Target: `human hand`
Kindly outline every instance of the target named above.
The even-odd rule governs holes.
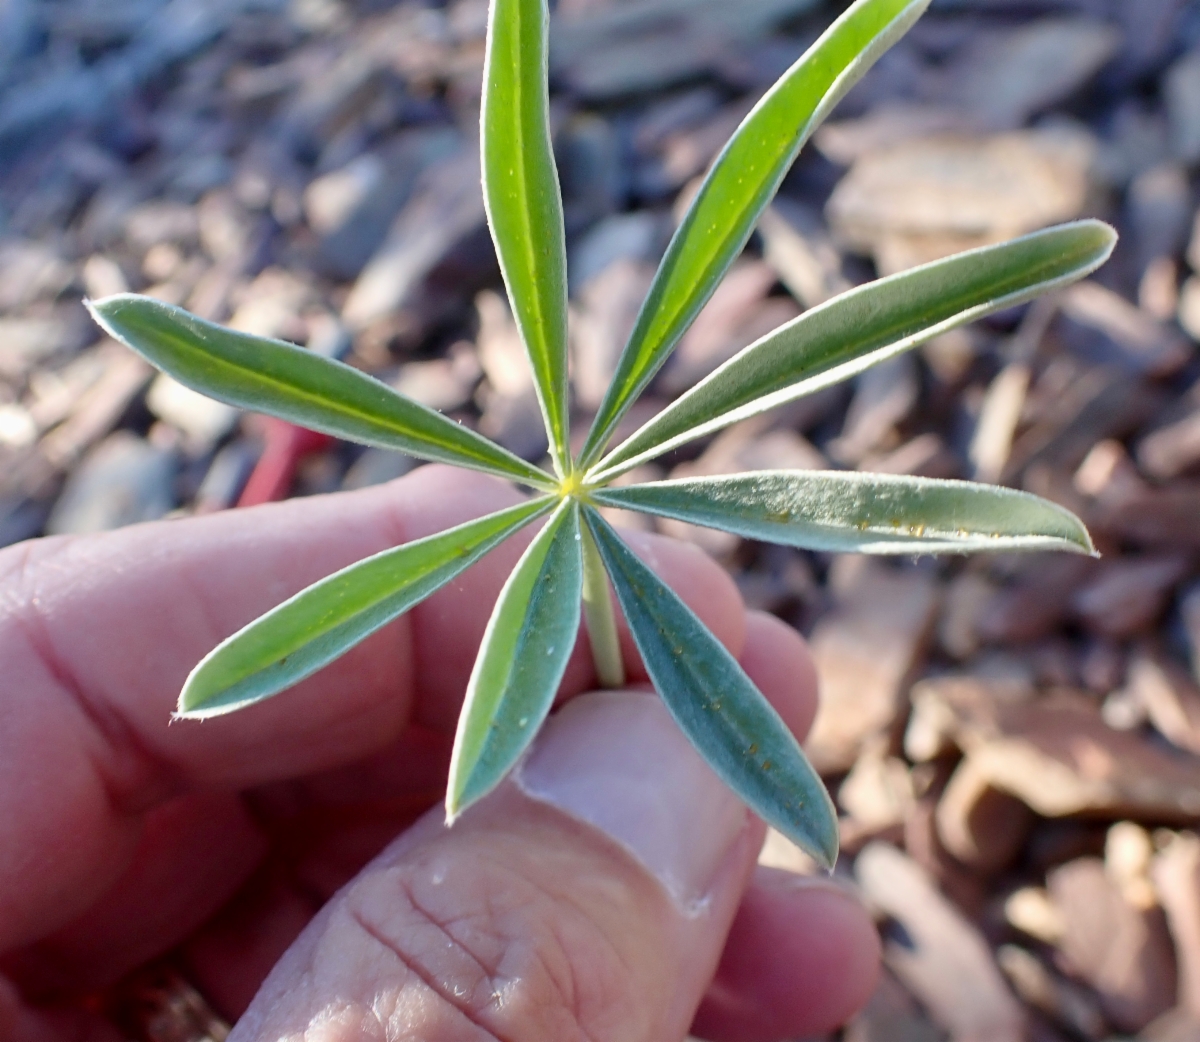
[[[196,987],[236,1026],[230,1042],[487,1039],[663,1042],[694,1031],[718,1042],[746,1042],[818,1034],[850,1015],[872,988],[878,957],[876,934],[861,907],[833,885],[755,866],[764,828],[715,779],[651,695],[635,691],[581,695],[595,684],[585,638],[575,650],[560,695],[572,703],[550,722],[517,776],[446,830],[440,806],[458,710],[487,616],[523,542],[506,543],[456,581],[294,690],[228,718],[166,726],[186,672],[219,640],[310,582],[359,558],[509,504],[517,495],[501,482],[427,466],[389,486],[87,537],[42,540],[0,551],[0,1036],[6,1042],[118,1042],[117,1032],[77,1002],[163,952],[177,951]],[[732,651],[797,735],[806,733],[816,705],[814,667],[799,636],[768,615],[746,611],[727,574],[691,546],[633,534],[629,541]],[[621,634],[633,685],[646,682],[629,635]]]

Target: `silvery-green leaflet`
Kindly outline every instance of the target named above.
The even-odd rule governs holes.
[[[605,487],[638,465],[731,424],[843,380],[951,329],[1083,277],[1108,259],[1116,235],[1100,221],[1082,221],[959,255],[859,287],[802,315],[748,347],[615,447],[608,445],[618,424],[664,363],[743,247],[803,144],[842,96],[923,12],[930,0],[857,0],[763,97],[716,159],[668,248],[606,395],[578,455],[569,450],[566,257],[562,205],[549,128],[547,85],[548,14],[545,0],[491,0],[481,119],[483,186],[487,215],[517,325],[527,350],[551,448],[549,470],[534,465],[350,367],[290,345],[230,331],[148,298],[119,294],[90,304],[105,330],[189,387],[242,408],[261,411],[341,438],[499,475],[532,490],[531,499],[518,506],[370,557],[306,589],[224,641],[196,666],[179,697],[179,717],[200,718],[233,711],[286,690],[422,600],[523,527],[542,524],[499,595],[471,676],[454,748],[446,804],[450,819],[493,789],[524,753],[553,704],[582,617],[601,681],[613,687],[624,680],[609,582],[652,680],[681,728],[716,771],[758,814],[828,867],[837,856],[836,817],[827,793],[792,735],[736,662],[678,597],[632,554],[598,512],[599,505],[638,510],[796,547],[881,554],[1039,549],[1093,552],[1082,522],[1060,507],[1022,492],[969,483],[843,472],[771,472]]]

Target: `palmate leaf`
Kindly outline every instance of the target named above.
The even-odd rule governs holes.
[[[179,308],[145,297],[122,293],[89,303],[92,314],[107,332],[183,384],[210,397],[241,408],[267,413],[308,428],[362,444],[402,451],[424,459],[460,465],[545,489],[554,487],[553,479],[546,473],[450,419],[403,396],[381,382],[348,366],[286,343],[234,331],[200,319]]]
[[[580,455],[580,466],[586,469],[599,457],[624,413],[655,375],[745,245],[764,208],[770,201],[803,145],[842,97],[921,15],[931,0],[857,0],[759,101],[720,154],[698,192],[666,252]]]
[[[1069,511],[1045,499],[1010,489],[968,482],[851,472],[764,471],[650,483],[595,491],[591,497],[599,503],[720,529],[748,538],[819,551],[879,554],[964,553],[983,551],[1052,550],[1095,553],[1085,525]]]
[[[569,471],[566,259],[563,208],[553,155],[549,124],[547,82],[548,16],[545,0],[493,0],[490,8],[480,123],[484,201],[488,220],[516,321],[529,357],[555,463],[563,476]]]
[[[234,711],[274,695],[315,672],[446,584],[508,537],[551,509],[554,501],[543,497],[369,557],[308,587],[222,642],[193,669],[179,697],[178,716],[200,719]]]
[[[788,728],[731,655],[672,590],[626,547],[617,534],[592,508],[586,508],[586,518],[649,675],[672,716],[712,768],[752,810],[829,869],[836,861],[838,845],[837,815],[821,781]]]
[[[446,801],[448,821],[492,790],[504,777],[532,741],[551,707],[576,640],[580,621],[583,574],[578,503],[565,499],[522,557],[504,587],[492,613],[470,679],[452,753]]]
[[[494,788],[523,754],[550,710],[579,632],[582,597],[598,674],[608,684],[622,683],[623,670],[606,574],[611,580],[651,678],[678,724],[717,773],[759,814],[828,867],[837,856],[837,820],[828,794],[786,726],[730,655],[677,596],[631,553],[593,507],[596,503],[638,510],[795,546],[880,553],[1050,548],[1091,552],[1087,531],[1068,511],[1022,493],[963,483],[846,473],[759,473],[613,489],[599,487],[641,462],[722,427],[838,381],[956,326],[1083,276],[1109,256],[1115,235],[1099,222],[1083,222],[929,265],[842,295],[747,348],[597,464],[621,418],[661,367],[742,249],[803,144],[840,99],[925,10],[931,0],[856,0],[760,101],[713,164],[667,251],[577,463],[569,459],[566,267],[562,203],[549,130],[547,84],[547,0],[490,0],[480,138],[485,209],[517,324],[529,357],[559,479],[350,367],[279,342],[226,330],[157,301],[124,293],[89,305],[101,326],[158,367],[203,394],[347,439],[499,475],[546,492],[547,496],[366,559],[310,587],[222,643],[195,668],[180,696],[180,716],[203,718],[251,705],[307,677],[443,585],[524,525],[549,516],[500,592],[474,665],[452,755],[446,805],[450,820]]]
[[[1116,243],[1115,231],[1100,221],[1086,220],[1042,231],[1002,244],[973,250],[859,287],[811,310],[744,349],[644,425],[597,466],[591,479],[602,482],[696,438],[707,436],[735,422],[832,385],[963,324],[1083,278],[1104,263]]]

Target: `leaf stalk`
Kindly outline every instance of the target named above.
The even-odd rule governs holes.
[[[583,609],[598,682],[602,688],[615,689],[625,686],[626,677],[606,570],[588,525],[582,525],[581,530],[583,558]]]

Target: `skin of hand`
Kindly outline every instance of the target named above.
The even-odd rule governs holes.
[[[295,689],[230,717],[168,724],[178,691],[189,669],[218,641],[307,584],[360,558],[515,502],[519,493],[491,479],[432,465],[383,487],[87,536],[32,541],[0,551],[0,1037],[9,1042],[121,1042],[115,1030],[77,1003],[163,951],[178,951],[195,985],[236,1026],[231,1042],[502,1039],[508,1042],[671,1042],[692,1031],[716,1042],[765,1042],[822,1033],[853,1013],[873,988],[880,950],[863,908],[834,884],[755,866],[764,828],[715,780],[651,694],[628,632],[621,632],[631,690],[597,693],[585,636],[580,637],[562,686],[560,709],[513,778],[447,830],[440,809],[457,715],[488,614],[529,533],[502,546],[448,586]],[[746,611],[730,577],[695,548],[658,537],[630,534],[631,546],[674,587],[732,652],[798,735],[806,733],[815,711],[816,675],[801,637],[769,615]]]

